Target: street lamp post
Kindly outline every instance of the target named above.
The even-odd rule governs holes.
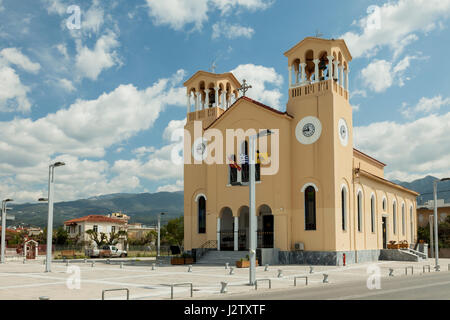
[[[437,203],[437,183],[443,181],[450,181],[450,178],[444,178],[442,179],[433,181],[434,197],[434,228],[435,256],[435,264],[438,269],[439,263],[439,258],[438,237],[438,224]]]
[[[256,143],[256,139],[260,137],[271,135],[273,133],[268,129],[255,135],[249,137],[249,200],[249,242],[250,246],[249,251],[250,264],[249,273],[249,284],[254,286],[256,279],[256,257],[257,237],[256,233],[257,225],[255,197],[255,165]]]
[[[158,214],[158,224],[157,226],[158,230],[157,247],[157,257],[161,256],[160,255],[160,232],[161,226],[160,228],[161,219],[161,215],[163,215],[166,213],[162,212]]]
[[[53,200],[54,190],[54,169],[57,167],[63,166],[66,164],[63,162],[57,162],[50,165],[49,168],[49,172],[48,195],[48,216],[47,237],[47,241],[46,264],[46,272],[51,272],[52,248],[52,244],[53,222],[53,206],[54,198]]]
[[[14,201],[11,199],[6,199],[2,201],[1,211],[2,219],[1,241],[1,258],[0,262],[3,264],[5,261],[6,233],[6,215],[7,207],[6,209],[7,203],[8,202]]]

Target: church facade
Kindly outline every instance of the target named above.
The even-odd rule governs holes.
[[[381,251],[390,241],[415,243],[417,235],[416,206],[416,193],[383,178],[385,164],[353,148],[352,108],[349,102],[349,64],[352,58],[344,40],[330,40],[309,37],[284,53],[288,60],[289,82],[289,99],[284,113],[240,94],[241,83],[230,73],[220,74],[199,71],[183,84],[187,89],[187,119],[184,144],[184,251],[198,251],[203,249],[245,251],[249,249],[249,157],[248,142],[249,134],[269,129],[273,134],[265,139],[258,139],[256,173],[256,188],[257,242],[258,254],[269,252],[274,263],[287,264],[314,264],[341,265],[345,253],[347,263],[377,261]]]

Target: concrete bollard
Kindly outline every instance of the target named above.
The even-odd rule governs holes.
[[[192,265],[189,265],[188,267],[188,271],[186,272],[192,272]]]
[[[46,265],[46,259],[43,260],[43,265]]]
[[[312,274],[313,272],[313,268],[314,267],[310,266],[310,272],[308,273]]]
[[[448,264],[448,271],[450,271],[450,264]]]
[[[265,267],[264,271],[268,271],[269,265],[270,264],[266,264]]]
[[[84,262],[85,263],[87,263],[87,259],[85,257]]]
[[[69,261],[66,261],[66,266],[69,266]]]
[[[234,268],[232,267],[230,267],[230,270],[229,274],[232,275],[234,274]]]
[[[155,269],[156,264],[154,262],[152,265],[152,270],[156,270]]]
[[[51,299],[47,296],[41,296],[40,295],[39,300],[49,300]]]
[[[441,266],[437,265],[434,267],[436,272],[439,272],[440,271],[440,267]]]
[[[123,269],[123,262],[120,263],[120,268]]]
[[[23,264],[26,264],[26,258],[23,259]]]
[[[283,274],[282,269],[278,269],[278,273],[277,277],[279,278],[283,277]]]
[[[328,274],[323,274],[324,279],[323,277],[323,283],[328,283]]]
[[[390,268],[389,269],[389,276],[394,276],[394,275],[393,272],[394,274],[394,269]]]
[[[229,266],[229,265],[228,261],[226,264],[225,262],[225,269],[227,270]]]
[[[92,269],[95,265],[95,261],[92,261],[91,264]]]
[[[226,293],[227,291],[227,287],[228,283],[226,282],[221,282],[221,288],[220,293]]]
[[[106,264],[110,264],[111,263],[109,258],[108,260],[107,258],[106,263]]]

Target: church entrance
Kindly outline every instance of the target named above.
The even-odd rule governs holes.
[[[270,207],[266,205],[262,205],[259,209],[258,214],[258,239],[257,248],[274,248],[274,217]]]
[[[234,250],[234,227],[232,211],[230,208],[226,207],[221,210],[220,238],[220,251],[230,251]]]

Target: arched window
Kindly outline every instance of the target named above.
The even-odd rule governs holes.
[[[397,225],[396,222],[397,224],[396,209],[396,203],[394,200],[393,205],[393,233],[396,234]]]
[[[382,205],[383,210],[385,213],[386,209],[386,198],[383,198]]]
[[[198,233],[206,233],[206,201],[205,197],[201,196],[198,200]]]
[[[360,191],[357,196],[357,221],[358,231],[361,232],[362,230],[362,192]]]
[[[342,230],[346,231],[347,217],[347,192],[345,187],[343,187],[341,191],[341,197],[342,215]]]
[[[316,230],[316,199],[315,188],[312,186],[308,186],[304,192],[305,194],[305,230]]]
[[[405,206],[403,202],[402,207],[402,235],[405,235]]]
[[[375,197],[376,196],[372,195],[371,200],[371,232],[374,233],[375,231]]]

